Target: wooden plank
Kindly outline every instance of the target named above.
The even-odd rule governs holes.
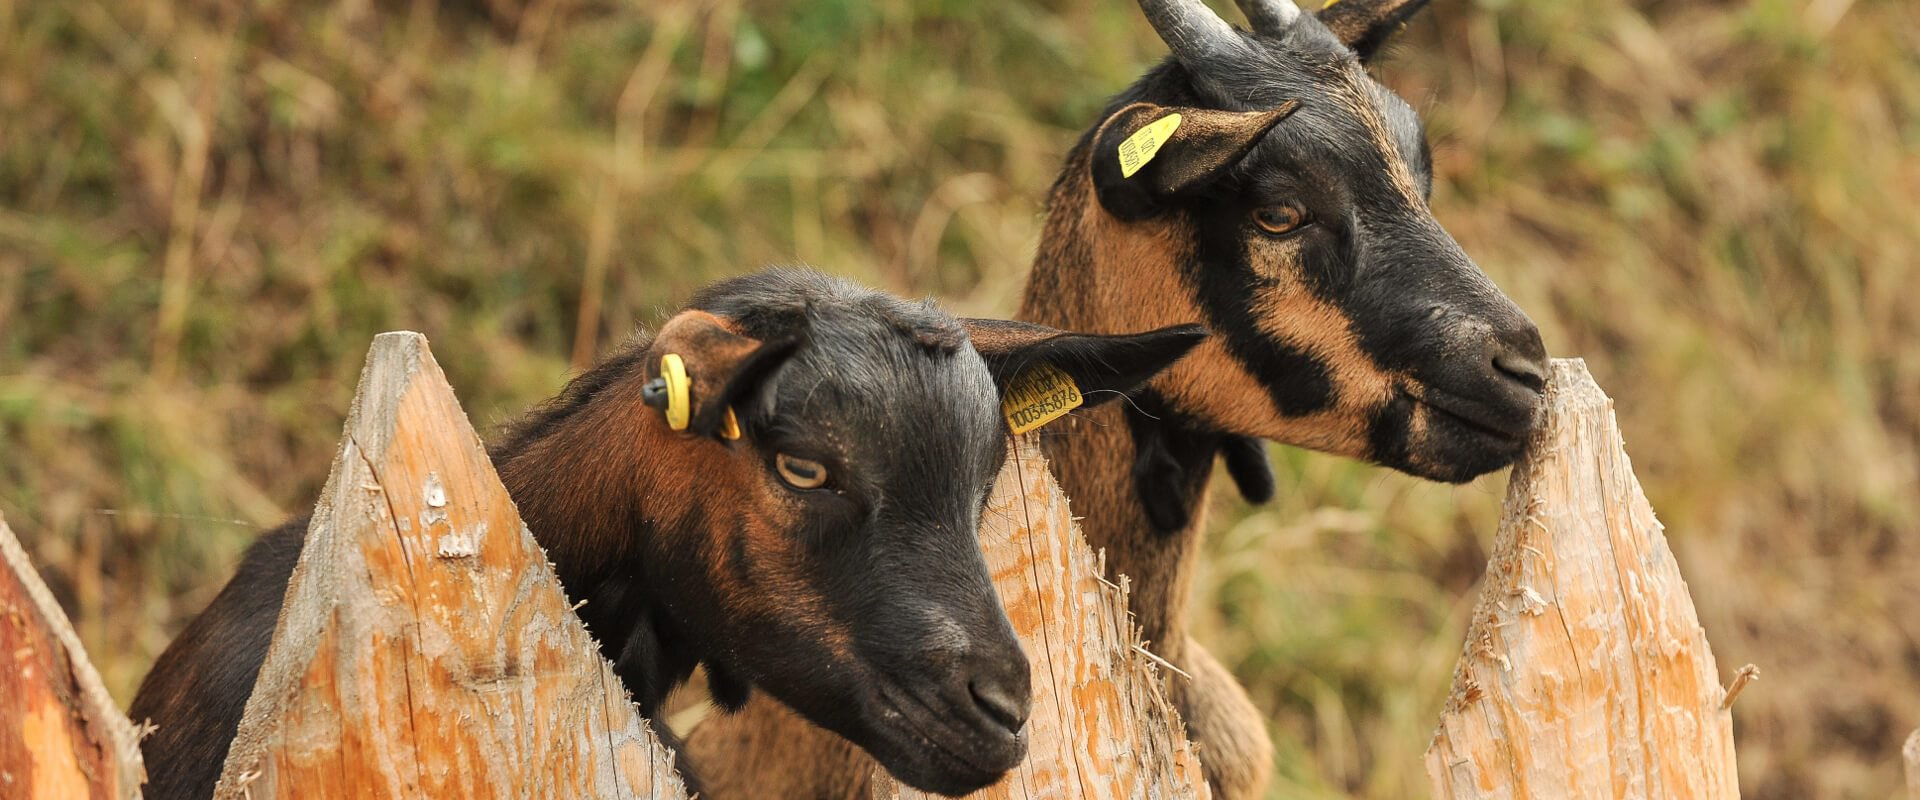
[[[63,611],[53,598],[4,519],[0,518],[0,651],[0,793],[0,797],[45,800],[137,798],[145,776],[135,729],[109,696]]]
[[[605,797],[685,797],[669,755],[655,740],[570,607],[542,551],[531,538],[420,334],[389,332],[374,342],[327,486],[317,506],[274,638],[215,793],[220,798]]]
[[[969,797],[996,800],[1163,798],[1209,797],[1198,759],[1184,735],[1184,727],[1161,688],[1159,667],[1143,648],[1128,614],[1126,581],[1108,582],[1103,559],[1089,548],[1073,521],[1067,500],[1050,475],[1034,434],[1018,437],[983,519],[981,542],[998,591],[1033,665],[1033,712],[1028,724],[1029,755],[1006,779]],[[874,800],[905,800],[936,797],[897,785],[882,771],[875,771]]]
[[[1167,678],[1142,648],[1127,614],[1125,582],[1108,583],[1100,560],[1084,542],[1032,436],[1017,437],[982,520],[981,541],[996,587],[1033,666],[1033,712],[1028,724],[1029,754],[1007,779],[972,796],[980,798],[1188,798],[1208,796],[1198,762],[1177,715],[1164,696],[1161,681]],[[688,745],[696,763],[728,764],[731,768],[702,775],[704,796],[718,800],[776,797],[831,797],[918,798],[930,796],[899,785],[855,747],[812,726],[764,696],[757,695],[739,715],[710,715],[693,730]]]
[[[1492,557],[1442,719],[1425,762],[1437,798],[1735,798],[1738,794],[1729,699],[1681,574],[1624,451],[1612,406],[1578,359],[1554,361],[1544,427],[1514,471]]]

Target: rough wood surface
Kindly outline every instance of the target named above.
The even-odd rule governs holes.
[[[1548,394],[1546,424],[1514,471],[1492,557],[1443,717],[1425,762],[1437,798],[1738,798],[1731,720],[1715,662],[1678,567],[1624,452],[1610,399],[1595,385],[1581,360],[1555,360]]]
[[[1920,800],[1920,729],[1916,729],[1905,742],[1902,751],[1905,771],[1908,800]]]
[[[375,339],[327,486],[316,509],[274,638],[215,794],[220,798],[609,797],[678,798],[686,795],[669,758],[626,699],[625,692],[570,609],[543,553],[530,536],[420,335],[389,332]]]
[[[0,518],[0,629],[0,761],[0,797],[45,800],[137,798],[145,776],[134,728],[110,698],[66,617],[34,569],[4,518]]]
[[[1072,523],[1068,506],[1031,436],[1017,438],[982,520],[981,541],[997,589],[1033,666],[1033,712],[1028,724],[1029,756],[1004,780],[972,797],[1035,800],[1043,798],[1205,798],[1208,794],[1196,757],[1160,685],[1167,677],[1138,646],[1138,636],[1126,613],[1126,588],[1103,578],[1104,568]],[[897,784],[860,751],[809,724],[758,694],[739,715],[709,715],[693,732],[689,747],[697,763],[727,763],[733,768],[703,776],[705,796],[716,800],[787,797],[902,799],[932,797]]]

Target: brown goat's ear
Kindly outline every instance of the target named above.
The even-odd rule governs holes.
[[[1426,5],[1427,0],[1336,0],[1317,13],[1316,17],[1365,62],[1370,61],[1381,49],[1389,38],[1396,32],[1416,13]]]
[[[1137,103],[1122,108],[1106,120],[1093,137],[1091,167],[1096,196],[1108,212],[1123,220],[1138,220],[1158,213],[1162,200],[1205,185],[1239,162],[1273,126],[1297,109],[1298,101],[1290,101],[1275,110],[1255,112],[1237,112]]]
[[[677,354],[687,376],[687,430],[701,436],[719,436],[729,432],[729,410],[746,397],[797,348],[797,339],[767,342],[736,333],[724,319],[704,311],[690,310],[676,315],[663,326],[651,346],[647,373],[649,380],[663,378],[663,357]]]
[[[985,319],[962,319],[975,350],[983,357],[1002,395],[1030,368],[1047,364],[1071,377],[1088,407],[1136,389],[1181,358],[1208,336],[1201,325],[1172,326],[1138,334],[1108,335],[1080,334],[1023,322]]]

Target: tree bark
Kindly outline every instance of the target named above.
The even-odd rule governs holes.
[[[270,649],[215,792],[219,798],[584,797],[684,798],[670,755],[653,737],[568,603],[543,553],[525,528],[438,366],[418,333],[387,333],[375,338],[327,485],[315,511]]]
[[[1729,698],[1681,574],[1625,454],[1611,404],[1579,360],[1555,360],[1548,392],[1545,425],[1515,468],[1483,588],[1438,730],[1425,758],[1437,798],[1738,798]]]
[[[0,518],[0,616],[0,736],[0,796],[32,800],[107,799],[137,798],[145,776],[136,730],[110,698],[68,620],[32,566],[5,520]]]

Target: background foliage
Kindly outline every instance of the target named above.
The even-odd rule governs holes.
[[[571,368],[672,308],[701,282],[770,262],[804,261],[975,314],[1012,311],[1037,232],[1040,200],[1065,149],[1113,94],[1165,51],[1125,0],[772,2],[640,0],[0,0],[0,506],[57,589],[115,694],[125,702],[154,654],[217,590],[256,530],[305,509],[320,486],[370,335],[391,328],[424,330],[477,423],[493,424],[557,390]],[[1725,670],[1756,662],[1766,677],[1741,697],[1736,720],[1745,792],[1759,798],[1894,796],[1897,741],[1920,720],[1920,319],[1908,306],[1920,263],[1920,6],[1905,1],[1443,0],[1414,23],[1378,72],[1423,111],[1437,145],[1436,211],[1470,253],[1540,322],[1555,354],[1583,356],[1616,399],[1637,468],[1669,530]],[[1421,760],[1464,630],[1501,492],[1499,478],[1456,489],[1281,447],[1282,496],[1267,508],[1217,508],[1201,629],[1269,711],[1279,747],[1279,797],[1424,795]]]

